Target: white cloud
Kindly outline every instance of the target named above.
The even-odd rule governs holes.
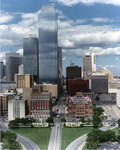
[[[120,1],[118,0],[54,0],[52,1],[57,1],[58,3],[62,3],[62,4],[67,6],[71,6],[81,3],[85,5],[92,5],[96,3],[105,4],[111,4],[116,6],[120,6]]]
[[[10,14],[6,12],[7,13],[3,12],[2,11],[0,18],[0,24],[7,23],[13,20],[14,16],[15,15],[10,15]]]
[[[115,21],[108,18],[93,18],[90,20],[93,20],[95,22],[105,22],[103,23],[107,22],[111,22]]]
[[[88,21],[85,19],[79,19],[74,21],[69,19],[64,15],[62,11],[58,10],[59,15],[58,26],[58,45],[60,45],[63,49],[63,53],[66,54],[74,54],[79,57],[80,56],[82,56],[86,54],[86,52],[94,53],[97,55],[120,55],[120,29],[113,25],[100,25],[96,26],[91,24],[90,25],[86,24],[82,25],[81,23],[84,23]],[[25,35],[27,35],[31,34],[31,30],[32,28],[32,33],[37,35],[38,31],[38,16],[39,10],[38,12],[32,13],[19,13],[21,16],[21,21],[20,21],[16,24],[0,25],[1,37],[0,41],[2,44],[2,46],[7,46],[16,47],[21,53],[22,55],[22,51],[23,39]],[[106,22],[111,20],[108,18],[93,18],[94,21],[102,22],[102,21]],[[113,47],[115,48],[110,48]]]
[[[65,61],[66,59],[66,57],[64,57],[63,56],[62,61]]]
[[[23,53],[23,49],[20,49],[15,52],[19,53],[22,57]]]
[[[120,58],[116,58],[116,61],[120,60],[118,59]]]

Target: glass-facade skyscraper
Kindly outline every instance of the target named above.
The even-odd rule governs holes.
[[[25,38],[23,40],[23,58],[24,74],[30,74],[34,75],[35,81],[38,82],[38,38],[34,35],[28,35],[30,36],[25,36]]]
[[[41,10],[38,16],[38,27],[39,45],[39,83],[44,83],[42,82],[57,84],[58,82],[58,51],[57,46],[58,48],[57,29],[57,13],[53,6],[51,5],[44,5],[41,9]]]

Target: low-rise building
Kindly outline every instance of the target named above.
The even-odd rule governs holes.
[[[16,95],[14,99],[9,101],[8,104],[8,120],[14,120],[16,118],[25,118],[25,101],[22,100],[20,95],[17,95],[17,97]]]
[[[56,100],[57,97],[58,99],[58,85],[56,84],[49,84],[43,83],[45,84],[37,84],[36,83],[35,88],[37,88],[39,92],[46,91],[50,92],[51,93],[52,103]]]
[[[99,94],[98,97],[100,102],[110,104],[116,104],[116,93],[109,93],[107,94]]]
[[[76,93],[77,92],[83,91],[81,92],[86,91],[90,90],[89,89],[89,80],[77,79],[70,79],[72,80],[68,80],[68,95],[70,96],[74,96]]]
[[[39,120],[43,119],[41,120],[46,120],[47,118],[51,116],[51,94],[50,92],[46,92],[44,91],[39,93],[37,92],[33,92],[31,95],[31,109],[30,113],[33,117],[35,119]]]
[[[68,100],[68,115],[74,117],[80,118],[82,117],[87,118],[85,117],[90,118],[91,118],[93,114],[93,103],[91,98],[87,96],[88,97],[83,97],[83,95],[79,96],[70,97],[69,95]]]

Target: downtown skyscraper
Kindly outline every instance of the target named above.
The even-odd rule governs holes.
[[[48,83],[57,84],[58,82],[58,39],[57,34],[58,30],[57,17],[57,13],[53,6],[51,5],[44,5],[41,9],[41,10],[38,16],[38,29],[39,47],[39,83],[44,83],[44,82]]]
[[[38,84],[38,37],[37,39],[36,35],[28,35],[30,36],[25,36],[23,40],[23,62],[24,68],[23,70],[24,74],[29,74],[34,75],[34,79]]]
[[[18,73],[18,69],[20,64],[20,57],[19,53],[13,52],[10,52],[6,53],[6,81],[9,82],[14,81],[14,74]]]

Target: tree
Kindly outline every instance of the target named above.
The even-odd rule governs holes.
[[[101,125],[102,125],[102,121],[100,116],[97,114],[95,115],[93,115],[93,119],[92,122],[94,127],[96,128]]]
[[[53,122],[53,118],[52,117],[48,117],[46,121],[48,124],[49,122],[49,127],[51,122],[52,124]]]
[[[63,118],[62,117],[61,122],[66,122],[66,120],[67,119]]]
[[[118,125],[120,128],[120,119],[118,119]]]
[[[7,132],[1,132],[2,136],[1,135],[2,139],[3,145],[2,145],[4,149],[9,149],[11,150],[16,149],[20,149],[19,143],[17,142],[16,141],[17,135],[14,133],[10,131],[5,131]]]
[[[85,122],[85,120],[83,116],[79,121],[83,123]]]
[[[94,107],[93,110],[93,114],[97,114],[101,116],[103,114],[104,110],[102,107]]]

